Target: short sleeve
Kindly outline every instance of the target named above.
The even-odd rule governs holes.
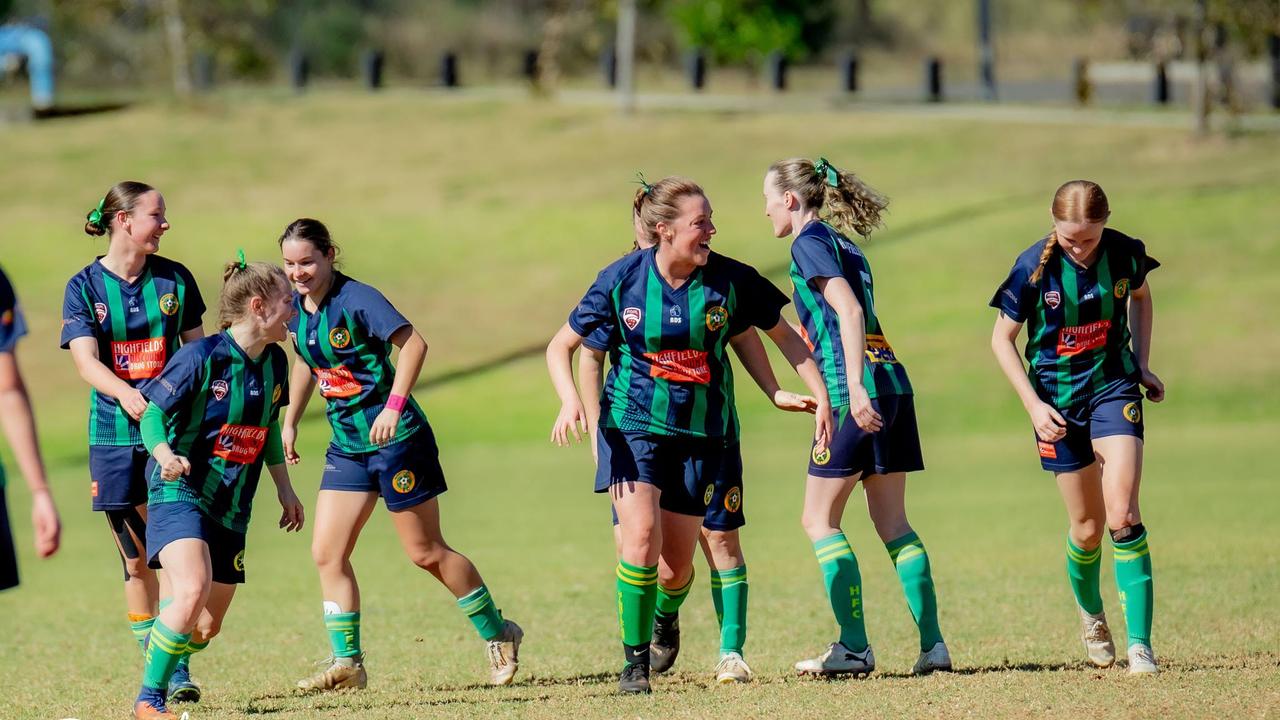
[[[801,234],[791,245],[792,258],[798,271],[805,280],[812,280],[816,278],[825,278],[842,277],[843,273],[836,246],[826,238],[811,234]]]
[[[576,334],[584,338],[583,344],[594,350],[605,351],[609,349],[609,342],[615,330],[615,311],[611,298],[612,286],[606,273],[602,272],[570,314],[567,322]]]
[[[1141,241],[1135,239],[1133,257],[1134,266],[1133,275],[1131,281],[1131,287],[1135,289],[1140,288],[1145,284],[1147,274],[1152,271],[1160,267],[1160,262],[1146,254],[1145,244]]]
[[[1035,301],[1035,288],[1029,281],[1029,273],[1022,263],[1017,263],[1012,269],[989,302],[990,306],[998,309],[1005,315],[1016,322],[1025,322],[1030,312],[1034,309]]]
[[[197,342],[184,345],[177,351],[158,377],[144,383],[138,388],[144,397],[168,415],[174,415],[176,410],[189,404],[197,389],[202,386],[206,342]]]
[[[277,419],[281,410],[289,405],[289,388],[290,376],[287,352],[279,345],[273,345],[272,360],[275,366],[273,370],[274,377],[278,379],[279,395],[273,403],[273,409],[271,415],[273,421]]]
[[[745,266],[740,275],[734,282],[737,305],[730,318],[730,336],[736,335],[752,327],[769,330],[775,327],[781,319],[781,311],[789,302],[788,297],[770,281],[761,275],[753,268]]]
[[[14,352],[18,339],[26,334],[27,330],[15,292],[7,277],[0,271],[0,352]]]
[[[357,286],[357,291],[352,294],[352,301],[348,306],[360,327],[370,335],[388,343],[391,338],[398,330],[411,324],[387,299],[380,291],[368,286]]]
[[[180,328],[180,333],[202,327],[203,316],[207,308],[193,275],[182,265],[177,270],[181,277],[185,287]]]
[[[88,301],[85,286],[87,280],[80,276],[76,276],[68,284],[65,291],[60,346],[66,350],[72,340],[79,337],[88,337],[95,338],[97,334],[97,321]]]

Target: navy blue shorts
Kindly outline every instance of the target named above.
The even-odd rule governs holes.
[[[149,568],[160,569],[159,552],[170,543],[182,539],[202,539],[208,547],[212,566],[212,581],[225,584],[241,584],[245,582],[245,571],[244,558],[246,543],[246,535],[229,529],[210,518],[194,503],[179,501],[149,505],[146,538]]]
[[[734,530],[744,525],[742,478],[743,469],[739,442],[715,438],[693,438],[653,435],[601,427],[597,434],[598,458],[595,492],[607,492],[615,483],[642,482],[654,485],[661,490],[660,508],[674,513],[702,517],[704,528],[722,531]]]
[[[1136,382],[1126,379],[1111,383],[1080,406],[1058,411],[1067,422],[1065,437],[1053,443],[1043,442],[1036,437],[1042,468],[1052,472],[1073,472],[1092,465],[1096,460],[1092,444],[1093,439],[1120,435],[1144,438],[1141,388]]]
[[[0,467],[0,591],[15,587],[19,584],[16,550],[9,521],[5,491],[4,471]]]
[[[430,428],[424,427],[407,438],[375,451],[363,453],[350,453],[331,444],[326,454],[326,462],[319,489],[355,492],[379,492],[389,510],[396,511],[416,506],[446,491],[447,487],[440,462],[437,444]]]
[[[836,428],[828,448],[822,453],[817,452],[816,443],[811,450],[808,472],[811,476],[829,478],[843,478],[861,474],[862,478],[875,474],[880,475],[903,472],[916,472],[924,469],[913,399],[912,395],[890,395],[871,399],[872,407],[882,416],[883,426],[878,432],[869,433],[859,428],[847,405],[834,409]]]
[[[143,446],[119,446],[89,445],[89,466],[91,481],[92,509],[98,511],[129,509],[147,503],[147,479],[155,462]]]

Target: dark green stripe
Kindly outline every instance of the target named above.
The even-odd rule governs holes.
[[[355,427],[356,437],[343,437],[339,444],[354,452],[361,452],[368,448],[370,427],[362,412],[357,411],[351,414],[352,423]],[[339,367],[341,364],[334,353],[329,339],[330,327],[327,310],[322,308],[317,311],[318,320],[317,335],[317,343],[330,368]],[[330,420],[335,432],[335,438],[346,433],[341,428],[340,418],[342,410],[359,403],[359,395],[352,398],[336,398],[328,399],[330,413]],[[353,336],[350,342],[354,342]]]
[[[128,341],[127,323],[120,283],[114,278],[104,273],[102,276],[107,296],[113,341]],[[115,409],[115,430],[117,439],[128,437],[130,426],[130,418],[118,404]],[[110,357],[106,360],[114,375],[115,364],[114,350],[109,346]]]
[[[725,438],[737,438],[739,427],[736,412],[736,407],[731,376],[726,372],[719,379],[721,392],[723,400],[721,411],[723,418],[723,430],[721,436]],[[727,302],[729,306],[730,318],[738,310],[735,286],[730,282]],[[714,346],[717,363],[722,367],[728,366],[725,356],[724,343],[716,343]]]
[[[1070,266],[1070,261],[1064,255],[1061,259],[1063,266],[1061,277],[1063,288],[1063,295],[1062,306],[1064,313],[1064,327],[1073,327],[1079,325],[1079,296],[1076,270]],[[1072,398],[1072,356],[1059,356],[1057,363],[1057,407],[1066,408],[1070,406]]]
[[[687,319],[690,349],[706,351],[706,303],[705,288],[701,279],[701,272],[689,280],[688,295],[689,303]],[[689,421],[690,430],[695,434],[706,435],[705,421],[708,385],[694,384],[692,388],[693,402]],[[724,344],[717,338],[713,342],[718,345]],[[727,364],[724,368],[727,375],[729,371]],[[721,334],[727,331],[722,329]]]
[[[655,268],[650,267],[647,276],[644,327],[646,350],[649,354],[661,351],[663,327],[663,300],[662,283]],[[653,391],[649,411],[649,432],[663,435],[667,432],[670,395],[669,381],[663,378],[653,376]]]
[[[1096,291],[1099,295],[1100,305],[1099,320],[1113,320],[1114,310],[1113,288],[1109,264],[1109,255],[1104,248],[1097,265],[1097,273],[1098,283]],[[1092,353],[1093,357],[1091,371],[1093,392],[1097,393],[1106,385],[1105,373],[1101,371],[1105,360],[1107,351],[1105,347]],[[1117,329],[1113,327],[1109,329],[1106,335],[1108,340]]]
[[[792,278],[796,296],[812,319],[811,323],[814,327],[815,335],[809,338],[822,358],[822,371],[833,405],[847,404],[848,391],[845,379],[836,361],[832,339],[826,328],[826,323],[816,299],[816,295],[800,273],[797,265],[792,263]]]
[[[619,350],[619,362],[614,375],[610,413],[613,428],[622,428],[627,406],[631,401],[629,390],[633,368],[633,360],[630,354],[630,350],[624,337]],[[612,303],[615,311],[618,315],[617,321],[620,327],[625,327],[622,321],[621,314],[623,309],[621,305],[621,283],[612,289]]]

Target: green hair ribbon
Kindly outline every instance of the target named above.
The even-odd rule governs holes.
[[[642,172],[637,172],[636,175],[638,184],[641,186],[645,195],[649,195],[653,190],[654,186],[647,182]]]
[[[89,212],[86,219],[91,224],[106,231],[107,227],[104,223],[104,218],[103,213],[105,205],[105,197],[98,203],[97,207]]]
[[[820,179],[824,179],[827,185],[834,187],[839,187],[839,172],[825,157],[820,157],[815,164],[815,173]]]
[[[242,248],[238,248],[237,253],[238,269],[242,270],[246,269],[247,265],[245,253]]]

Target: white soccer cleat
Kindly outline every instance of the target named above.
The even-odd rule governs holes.
[[[1115,646],[1106,619],[1104,611],[1094,615],[1078,607],[1082,625],[1082,641],[1085,646],[1088,662],[1097,668],[1109,668],[1115,663]]]
[[[1129,674],[1156,674],[1158,670],[1157,662],[1150,645],[1138,643],[1129,646],[1128,651]]]
[[[487,651],[491,672],[491,684],[497,686],[510,685],[518,669],[518,656],[519,648],[523,638],[523,630],[515,623],[506,619],[502,638],[487,642]]]
[[[363,664],[364,655],[351,657],[330,658],[316,664],[326,666],[326,669],[315,675],[298,681],[295,688],[302,692],[318,692],[342,690],[364,689],[367,685],[367,674]]]
[[[716,668],[716,683],[721,684],[744,683],[753,680],[753,672],[739,653],[735,652],[728,652],[721,658]]]
[[[926,675],[936,671],[952,671],[952,662],[948,650],[944,642],[939,641],[930,649],[921,653],[912,669],[912,675]]]
[[[839,642],[830,644],[826,652],[817,657],[800,661],[795,664],[796,671],[803,675],[822,675],[826,676],[843,675],[866,676],[875,670],[875,659],[870,645],[860,653],[855,653]]]

